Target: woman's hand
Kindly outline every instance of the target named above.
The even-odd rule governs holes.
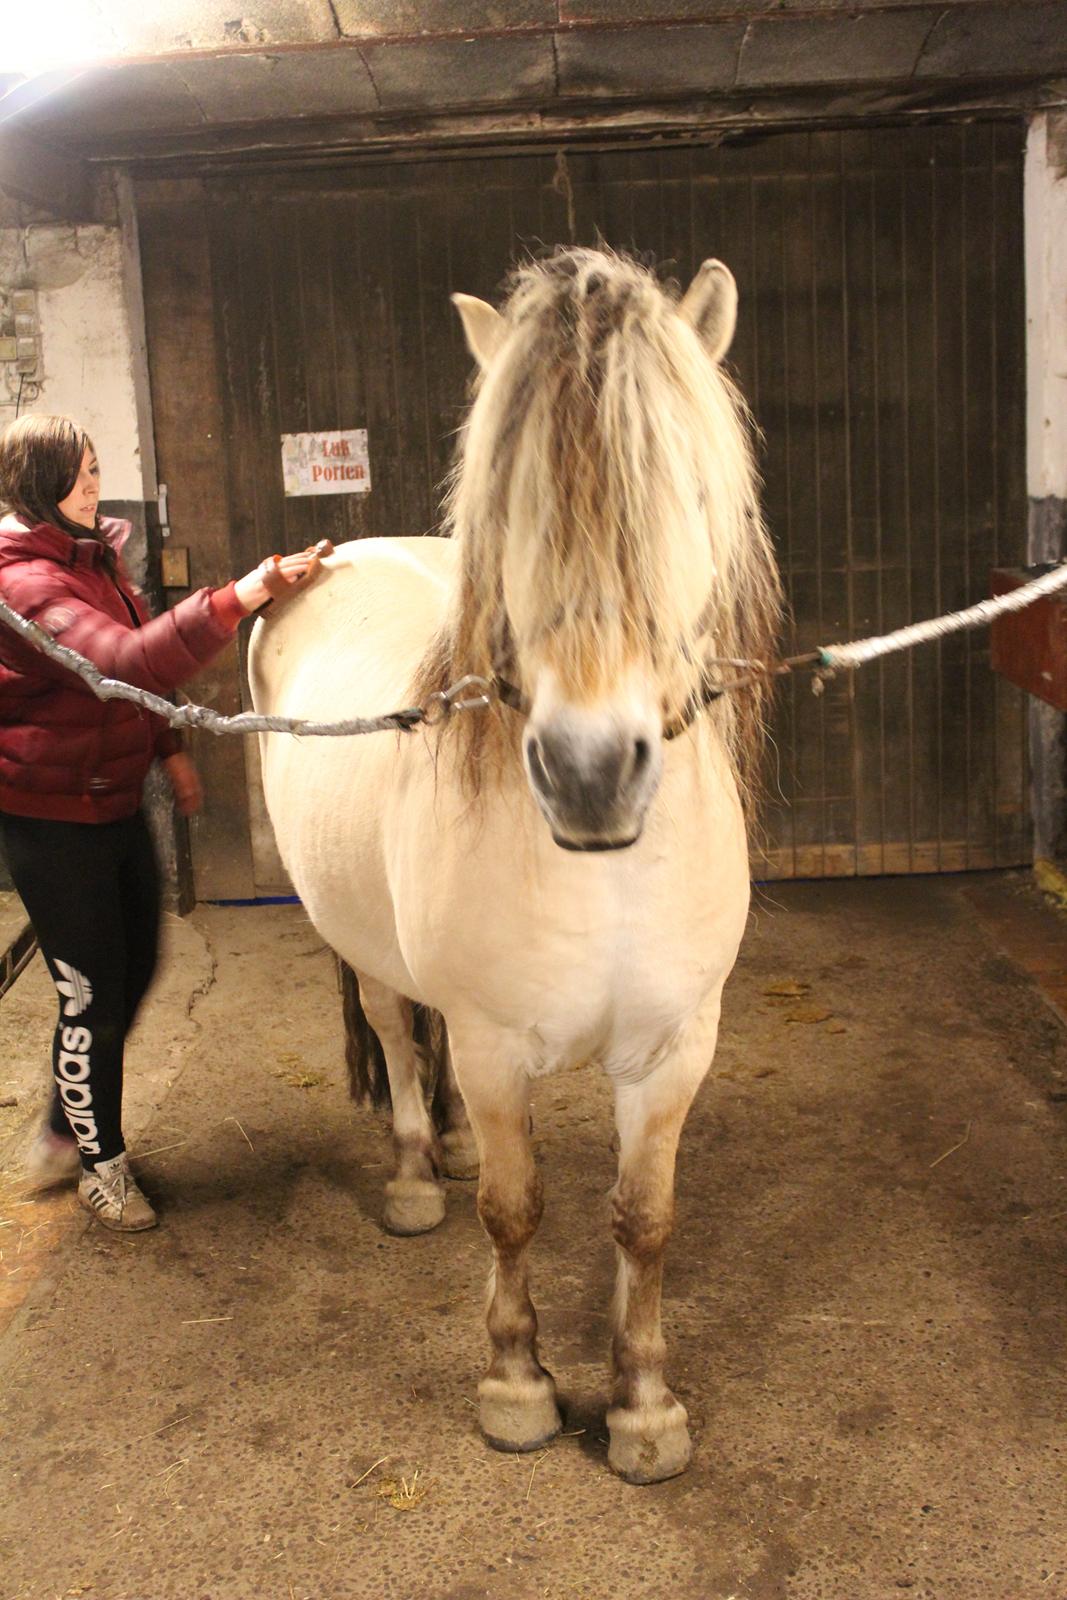
[[[203,799],[203,790],[197,769],[191,758],[183,752],[178,752],[162,760],[162,764],[172,788],[177,809],[182,816],[191,816],[200,809]]]
[[[238,599],[248,614],[255,611],[273,597],[264,583],[263,569],[268,568],[279,574],[289,584],[306,575],[314,558],[314,551],[305,551],[277,558],[269,558],[252,572],[237,580],[234,587]]]

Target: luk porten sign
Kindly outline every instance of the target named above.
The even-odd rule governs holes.
[[[282,464],[285,496],[366,493],[371,488],[367,436],[367,429],[356,429],[282,435]]]

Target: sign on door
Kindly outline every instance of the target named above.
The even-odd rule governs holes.
[[[366,429],[281,435],[284,494],[290,496],[367,493],[371,486]]]

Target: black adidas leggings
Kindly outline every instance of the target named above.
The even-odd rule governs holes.
[[[60,1012],[53,1045],[54,1090],[49,1122],[53,1132],[76,1136],[85,1168],[124,1151],[121,1118],[124,1043],[157,964],[160,912],[160,877],[153,844],[142,813],[129,819],[105,824],[68,823],[0,814],[0,839],[14,884],[22,900],[58,992]]]

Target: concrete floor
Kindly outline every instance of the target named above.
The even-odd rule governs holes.
[[[533,1262],[544,1354],[568,1403],[567,1435],[537,1456],[501,1457],[480,1442],[472,1403],[485,1352],[481,1309],[488,1256],[469,1185],[449,1185],[449,1215],[438,1233],[409,1241],[384,1236],[377,1222],[390,1151],[379,1125],[346,1102],[332,963],[297,908],[203,909],[170,928],[171,956],[131,1054],[130,1132],[165,1222],[155,1233],[124,1241],[86,1221],[68,1195],[25,1203],[17,1168],[36,1114],[53,998],[38,958],[0,1007],[0,1128],[0,1248],[0,1600],[363,1600],[662,1600],[1067,1600],[1065,1300],[1067,1029],[1047,996],[1067,971],[1067,921],[1046,908],[1024,877],[776,885],[762,896],[727,1001],[722,1047],[685,1133],[664,1303],[671,1375],[692,1419],[696,1456],[686,1476],[648,1490],[625,1486],[607,1471],[603,1419],[612,1259],[605,1200],[613,1175],[608,1095],[593,1068],[540,1082],[534,1110],[548,1203]]]

